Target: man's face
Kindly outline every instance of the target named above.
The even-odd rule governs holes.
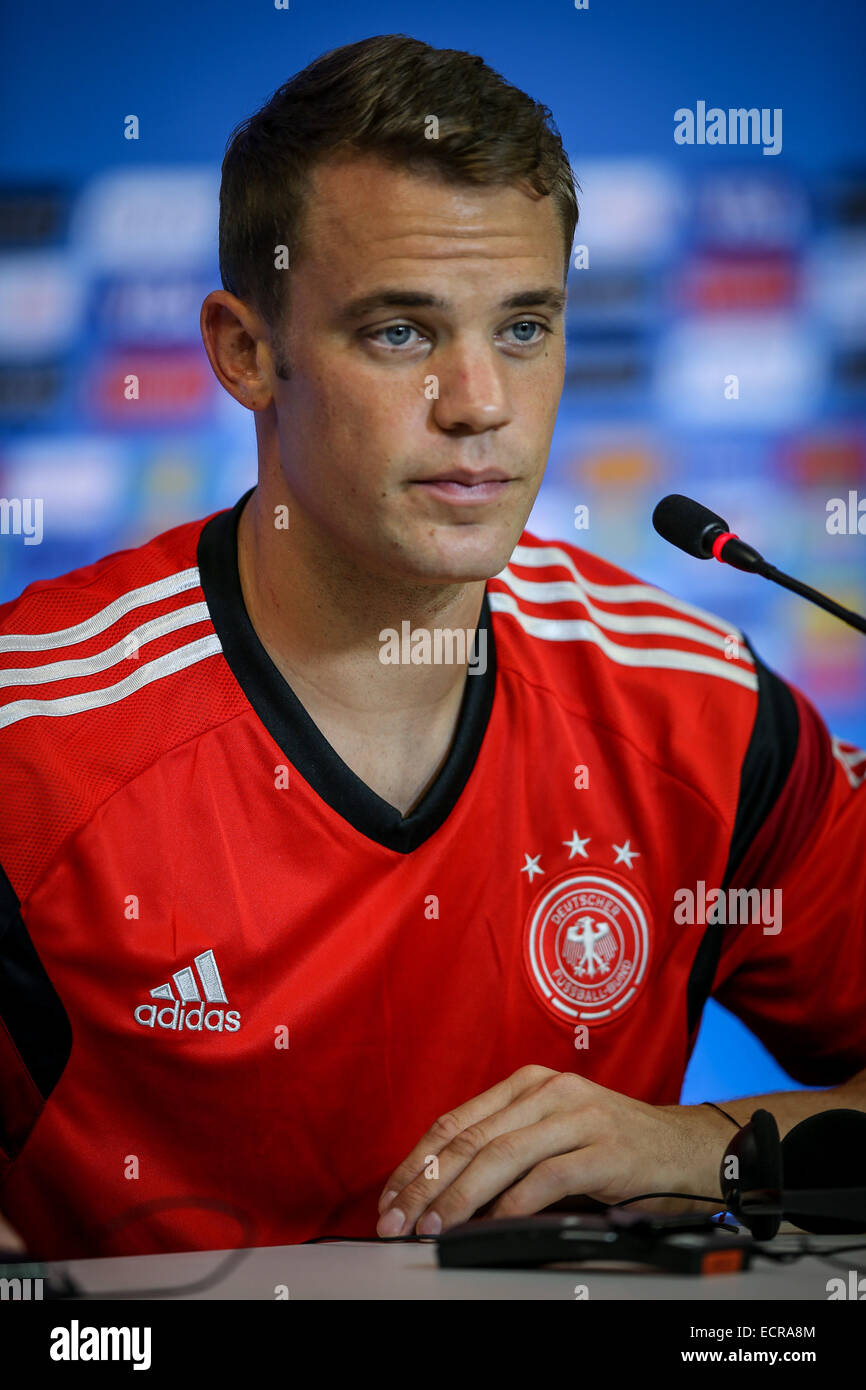
[[[281,468],[293,502],[313,523],[323,545],[370,572],[416,582],[460,582],[484,579],[503,569],[521,532],[542,480],[564,376],[562,225],[551,197],[535,198],[513,186],[459,186],[364,157],[319,165],[314,173],[303,226],[303,253],[291,271],[289,319],[282,338],[291,376],[275,385]]]

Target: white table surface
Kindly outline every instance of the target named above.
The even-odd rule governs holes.
[[[706,1276],[675,1275],[638,1267],[601,1268],[582,1265],[567,1269],[514,1270],[440,1269],[434,1244],[370,1241],[262,1247],[248,1251],[226,1278],[204,1291],[175,1294],[171,1297],[211,1300],[275,1300],[279,1286],[286,1286],[290,1300],[575,1300],[575,1285],[587,1285],[590,1300],[684,1300],[827,1301],[827,1279],[846,1277],[849,1266],[866,1265],[866,1248],[836,1257],[841,1269],[808,1255],[786,1266],[757,1258],[747,1272]],[[46,1267],[53,1271],[66,1270],[82,1290],[97,1297],[119,1289],[148,1289],[192,1283],[212,1273],[229,1252],[210,1251],[61,1262]],[[804,1239],[823,1249],[866,1243],[866,1236],[807,1236],[786,1227],[766,1248],[788,1250]]]

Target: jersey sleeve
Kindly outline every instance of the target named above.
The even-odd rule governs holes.
[[[798,689],[786,683],[756,659],[759,678],[759,709],[743,768],[739,804],[725,887],[761,892],[760,913],[749,912],[748,920],[717,927],[718,962],[711,994],[754,1032],[793,1079],[806,1086],[842,1085],[866,1066],[866,753],[831,736],[815,708]]]

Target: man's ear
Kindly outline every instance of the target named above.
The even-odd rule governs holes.
[[[270,348],[270,334],[262,318],[237,297],[226,290],[214,290],[207,295],[201,307],[200,324],[203,343],[215,375],[225,390],[241,404],[252,410],[263,410],[272,403],[274,370]]]

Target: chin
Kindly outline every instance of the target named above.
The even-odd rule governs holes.
[[[484,581],[498,574],[506,566],[523,528],[522,524],[515,532],[514,526],[490,528],[472,527],[448,528],[445,536],[426,537],[411,553],[416,564],[415,575],[432,583],[462,583]]]

